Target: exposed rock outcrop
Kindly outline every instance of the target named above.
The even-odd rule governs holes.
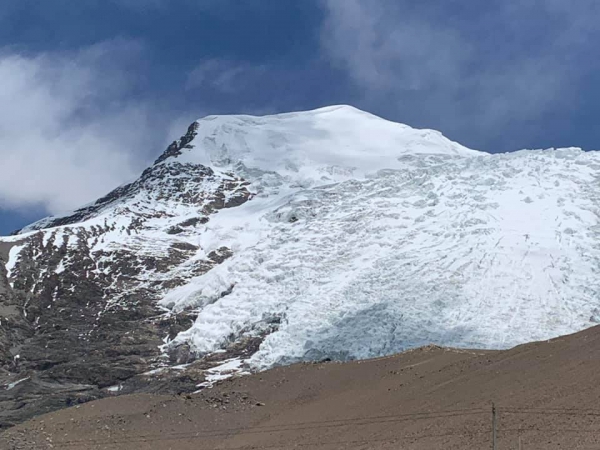
[[[196,236],[202,233],[202,228],[218,210],[243,204],[252,197],[246,181],[232,173],[217,173],[209,167],[166,160],[193,139],[197,124],[192,124],[185,136],[171,145],[163,155],[133,183],[118,188],[89,206],[82,208],[67,216],[42,220],[21,231],[22,235],[0,242],[0,427],[6,427],[40,413],[101,397],[126,392],[191,392],[203,379],[202,368],[211,367],[218,362],[209,360],[187,370],[168,370],[169,365],[193,362],[197,356],[192,353],[169,355],[163,344],[191,325],[196,316],[194,311],[170,312],[156,305],[163,292],[207,271],[233,255],[228,247],[205,250],[198,245]],[[221,359],[240,351],[222,352]]]

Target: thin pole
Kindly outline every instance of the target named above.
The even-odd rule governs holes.
[[[492,403],[492,448],[493,450],[497,450],[496,421],[496,409],[494,403]]]
[[[518,441],[518,450],[522,450],[522,444],[521,435],[519,432]]]

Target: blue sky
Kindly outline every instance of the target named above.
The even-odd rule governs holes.
[[[600,8],[594,0],[446,0],[417,2],[406,0],[56,0],[50,1],[4,0],[0,12],[0,157],[0,233],[7,233],[44,215],[68,210],[93,200],[121,183],[132,179],[194,120],[207,114],[236,113],[264,114],[345,103],[415,127],[434,128],[469,147],[494,152],[566,146],[600,149],[600,130],[595,124],[600,112],[599,29],[595,22]]]

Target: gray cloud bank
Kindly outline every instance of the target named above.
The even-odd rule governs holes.
[[[0,159],[2,165],[0,175],[0,207],[7,209],[41,208],[52,214],[63,213],[94,200],[121,184],[134,178],[157,153],[161,144],[166,143],[164,135],[177,132],[171,123],[172,119],[180,125],[179,134],[185,130],[184,121],[169,117],[160,118],[161,127],[156,128],[157,118],[161,116],[155,105],[144,101],[129,99],[129,93],[134,90],[141,73],[130,65],[140,59],[143,47],[134,41],[116,40],[84,48],[76,52],[23,55],[4,48],[0,53]]]
[[[346,71],[360,91],[364,103],[424,125],[463,135],[467,132],[474,138],[485,141],[483,137],[502,132],[511,122],[535,120],[555,108],[575,108],[572,98],[585,75],[597,69],[597,63],[590,58],[600,34],[596,25],[599,6],[591,0],[572,2],[561,0],[520,0],[479,2],[436,2],[434,9],[430,3],[392,0],[321,0],[327,17],[322,32],[322,51],[339,67]],[[460,8],[464,3],[472,6]]]

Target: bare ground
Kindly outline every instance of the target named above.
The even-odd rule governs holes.
[[[409,449],[413,450],[452,449],[491,449],[492,401],[497,406],[498,449],[600,449],[600,328],[596,327],[576,334],[548,341],[523,345],[507,351],[472,351],[427,347],[385,358],[345,363],[298,364],[228,381],[194,395],[174,396],[133,395],[105,399],[44,415],[12,428],[0,435],[0,449],[155,450],[279,449]]]

